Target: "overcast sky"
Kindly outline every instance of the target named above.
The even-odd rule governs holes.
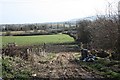
[[[77,18],[81,18],[85,17],[92,16],[99,14],[103,14],[107,13],[105,12],[108,6],[108,2],[112,3],[114,5],[120,0],[0,0],[0,24],[11,23],[9,24],[20,23],[34,23],[51,22],[56,22],[69,20]],[[114,6],[117,7],[117,6],[118,5]]]

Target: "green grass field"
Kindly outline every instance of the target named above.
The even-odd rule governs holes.
[[[75,40],[73,38],[67,35],[63,34],[58,34],[54,35],[46,35],[32,36],[2,36],[2,45],[6,45],[8,43],[14,43],[14,42],[18,45],[30,45],[35,44],[50,43],[63,43],[68,42],[72,42]]]

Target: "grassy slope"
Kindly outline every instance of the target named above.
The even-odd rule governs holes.
[[[63,34],[57,34],[55,35],[46,35],[32,36],[3,36],[2,39],[2,45],[7,45],[5,44],[14,42],[19,45],[26,45],[35,44],[48,43],[59,43],[68,42],[72,42],[75,40],[67,35]]]

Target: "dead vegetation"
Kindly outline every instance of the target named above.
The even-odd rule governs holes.
[[[17,57],[15,57],[15,59],[10,60],[11,64],[10,64],[12,68],[13,71],[17,72],[26,70],[26,72],[29,71],[30,73],[29,72],[29,77],[33,77],[46,78],[79,78],[83,79],[88,78],[101,78],[103,77],[99,75],[92,71],[85,69],[84,68],[82,65],[78,65],[78,63],[73,59],[77,58],[76,55],[80,54],[78,53],[72,53],[68,52],[70,53],[60,53],[56,54],[52,53],[51,54],[42,56],[42,57],[37,55],[31,56],[33,58],[28,61],[25,61]],[[16,75],[12,76],[15,77],[16,77]],[[2,59],[4,60],[7,58]],[[19,78],[18,75],[17,77]]]
[[[45,78],[52,79],[52,78],[59,79],[65,79],[63,78],[69,79],[67,78],[73,79],[77,78],[81,79],[85,79],[102,78],[114,78],[119,79],[120,66],[119,64],[120,62],[118,61],[111,60],[106,57],[102,58],[99,57],[98,59],[93,62],[84,62],[80,60],[81,55],[80,54],[79,49],[76,53],[73,49],[75,45],[74,46],[68,45],[63,46],[63,44],[61,44],[59,48],[57,44],[48,49],[52,49],[51,50],[51,52],[47,52],[46,48],[45,50],[37,46],[29,46],[29,48],[24,46],[25,47],[19,47],[14,45],[9,47],[6,47],[2,53],[3,53],[2,60],[3,61],[2,66],[3,74],[3,78],[42,78],[47,79]],[[54,46],[61,50],[61,52],[52,52]],[[70,49],[74,51],[69,51]],[[63,50],[67,49],[66,50],[66,51]],[[67,48],[64,47],[66,46]],[[67,51],[68,48],[68,53]],[[10,51],[5,51],[8,50]],[[98,53],[101,54],[103,53]],[[20,55],[22,56],[19,56]]]

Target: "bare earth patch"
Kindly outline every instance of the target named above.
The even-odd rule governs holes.
[[[33,74],[36,74],[36,77],[45,78],[84,78],[82,79],[89,78],[102,78],[101,76],[97,74],[93,71],[88,70],[86,69],[81,65],[77,63],[74,59],[75,59],[75,55],[80,53],[65,52],[60,53],[54,54],[54,57],[50,58],[47,58],[51,56],[44,56],[45,59],[41,58],[43,59],[38,58],[40,57],[38,56],[37,55],[33,57],[34,59],[34,63],[32,62],[34,71]]]

